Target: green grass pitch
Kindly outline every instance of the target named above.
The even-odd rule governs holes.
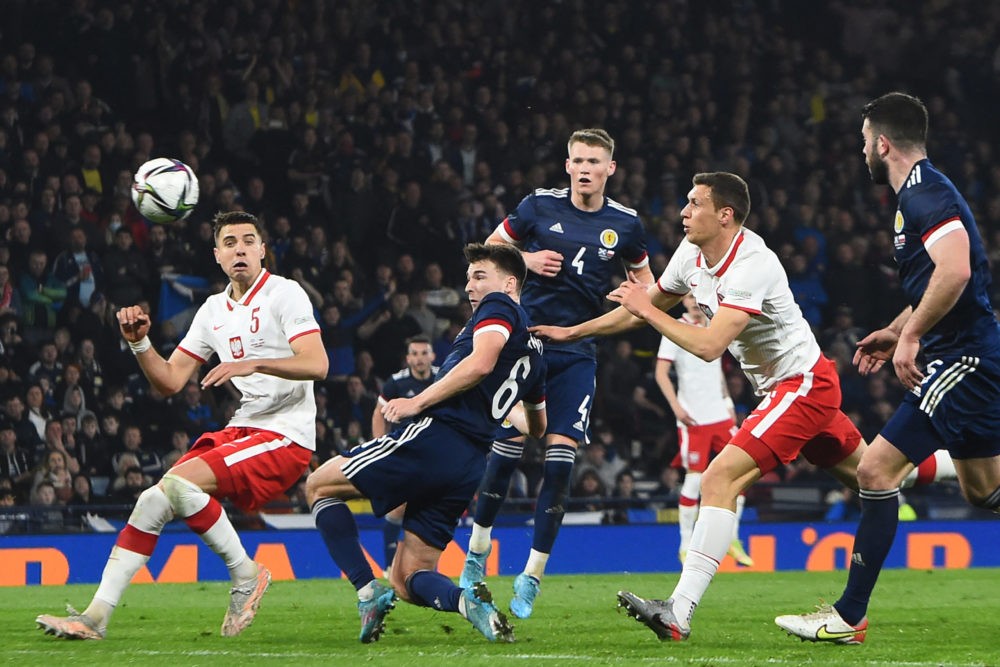
[[[846,573],[722,573],[716,579],[695,615],[692,638],[683,644],[660,643],[648,629],[616,610],[615,592],[624,587],[647,597],[666,597],[677,575],[626,574],[546,577],[533,618],[515,621],[516,644],[489,644],[459,616],[399,603],[387,620],[387,632],[377,644],[360,645],[354,594],[346,580],[308,580],[275,583],[265,598],[254,625],[238,638],[224,639],[218,634],[228,595],[224,583],[133,585],[115,614],[108,638],[99,642],[69,642],[44,635],[33,623],[37,613],[61,613],[67,601],[83,609],[96,586],[0,588],[0,664],[37,665],[365,665],[412,667],[416,665],[475,666],[693,665],[698,667],[729,666],[876,665],[888,667],[961,666],[1000,666],[1000,569],[920,571],[884,571],[871,609],[868,641],[859,647],[804,643],[785,635],[773,623],[774,615],[810,610],[820,597],[836,600]],[[490,578],[488,582],[499,603],[509,602],[511,578]]]

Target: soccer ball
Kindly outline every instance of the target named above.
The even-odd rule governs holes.
[[[153,223],[166,223],[186,218],[192,211],[197,203],[199,194],[199,186],[197,178],[189,166],[178,160],[166,158],[157,158],[144,163],[135,173],[133,186],[131,194],[133,202],[142,216]]]

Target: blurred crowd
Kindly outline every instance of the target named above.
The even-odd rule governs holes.
[[[952,178],[973,207],[996,270],[1000,265],[1000,130],[993,117],[1000,93],[1000,5],[969,0],[846,0],[818,5],[767,0],[605,2],[294,0],[9,0],[0,42],[0,505],[42,505],[36,528],[53,529],[68,520],[61,507],[131,501],[187,449],[192,439],[227,422],[239,399],[230,388],[204,392],[194,380],[176,397],[163,397],[148,387],[117,330],[113,314],[121,305],[142,304],[155,316],[154,345],[167,356],[183,337],[184,317],[159,317],[163,298],[195,304],[225,283],[211,258],[213,214],[238,208],[259,215],[268,230],[268,269],[299,281],[315,305],[331,363],[327,382],[317,384],[318,462],[365,440],[381,382],[402,365],[406,337],[430,335],[440,361],[468,316],[461,246],[482,239],[535,187],[565,187],[565,142],[574,128],[603,126],[617,140],[618,171],[609,183],[609,197],[638,210],[646,226],[654,274],[659,274],[682,236],[679,213],[694,172],[728,170],[748,178],[754,205],[747,225],[762,234],[784,263],[796,297],[826,352],[842,369],[845,410],[870,438],[893,410],[901,391],[890,370],[862,379],[850,367],[854,343],[901,310],[890,231],[896,201],[887,188],[872,186],[862,158],[859,111],[864,101],[895,88],[922,96],[931,111],[930,157]],[[582,449],[576,496],[640,503],[640,492],[667,497],[677,489],[675,422],[651,375],[659,337],[650,329],[602,343],[591,445]],[[139,164],[161,155],[182,159],[199,174],[201,200],[188,220],[150,226],[130,204],[131,175]],[[728,384],[741,416],[757,402],[730,358]],[[537,451],[525,459],[523,495],[531,496],[540,470]],[[815,471],[794,463],[773,478],[810,480]],[[190,288],[192,275],[209,287]]]

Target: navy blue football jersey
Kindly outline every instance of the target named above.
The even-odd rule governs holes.
[[[507,341],[493,370],[476,386],[428,409],[427,413],[451,426],[486,448],[491,445],[498,426],[517,402],[522,399],[531,404],[539,405],[544,403],[545,389],[545,370],[541,342],[527,331],[528,324],[526,312],[509,297],[498,291],[485,296],[468,322],[458,335],[438,374],[438,379],[442,378],[463,359],[472,353],[474,335],[485,330],[499,331],[507,336]]]
[[[379,400],[380,406],[395,398],[412,398],[432,384],[438,375],[439,370],[438,366],[432,366],[429,377],[425,379],[419,379],[413,376],[409,368],[405,368],[395,373],[384,384],[380,393]],[[404,426],[415,421],[415,418],[407,418],[398,423],[394,423],[389,427],[389,431],[400,426]]]
[[[622,263],[630,269],[640,268],[648,263],[644,228],[636,212],[606,197],[603,208],[594,212],[581,211],[572,204],[569,189],[548,190],[540,189],[524,198],[515,211],[509,214],[497,230],[508,242],[518,244],[524,251],[555,250],[563,256],[562,268],[556,276],[549,278],[530,272],[521,296],[521,302],[533,325],[543,324],[565,326],[575,325],[601,315],[605,298],[610,290],[612,275],[626,276]],[[558,345],[562,347],[593,348],[591,343],[575,342]]]
[[[916,163],[898,195],[898,207],[894,223],[894,246],[902,288],[908,303],[915,309],[925,292],[935,265],[926,249],[945,234],[961,225],[968,234],[970,246],[971,278],[956,304],[921,340],[924,353],[932,357],[956,354],[976,356],[987,356],[1000,352],[1000,331],[989,299],[991,279],[986,253],[970,208],[951,181],[924,158]]]

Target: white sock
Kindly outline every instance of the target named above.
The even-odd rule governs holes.
[[[155,541],[163,527],[173,516],[169,501],[160,487],[154,486],[143,492],[139,497],[130,515],[127,526],[119,535],[118,541],[112,549],[103,572],[100,585],[84,614],[93,619],[99,628],[106,628],[114,609],[134,575],[149,559],[152,549],[148,541]],[[132,543],[137,536],[144,545],[141,549],[150,553],[142,553],[125,547]]]
[[[733,528],[732,541],[739,541],[739,529],[745,505],[745,495],[741,493],[741,494],[737,496],[736,503],[735,518],[736,518]]]
[[[529,557],[524,569],[524,573],[534,577],[539,581],[543,577],[549,554],[544,553],[531,549],[529,553]]]
[[[957,480],[957,473],[953,462],[947,450],[937,450],[923,462],[909,473],[900,484],[900,488],[909,488],[918,484],[922,485],[944,480]]]
[[[680,624],[688,624],[695,608],[701,599],[727,552],[731,541],[736,517],[734,512],[728,509],[710,506],[702,506],[683,568],[681,576],[671,596],[674,600],[674,612]]]
[[[482,526],[477,523],[473,523],[472,531],[469,543],[469,551],[478,554],[482,554],[489,550],[491,543],[491,538],[492,526]]]
[[[357,591],[359,601],[366,601],[371,600],[374,596],[374,588],[375,580],[373,579],[366,584]]]
[[[680,501],[678,507],[678,520],[680,536],[680,542],[679,551],[688,551],[694,527],[698,514],[698,501],[700,494],[700,487],[701,473],[693,472],[687,472],[680,493]]]
[[[241,584],[257,577],[257,565],[248,556],[226,513],[218,502],[189,480],[167,473],[163,478],[164,490],[178,516],[183,517],[188,526],[197,533],[208,546],[224,560],[234,584]]]

